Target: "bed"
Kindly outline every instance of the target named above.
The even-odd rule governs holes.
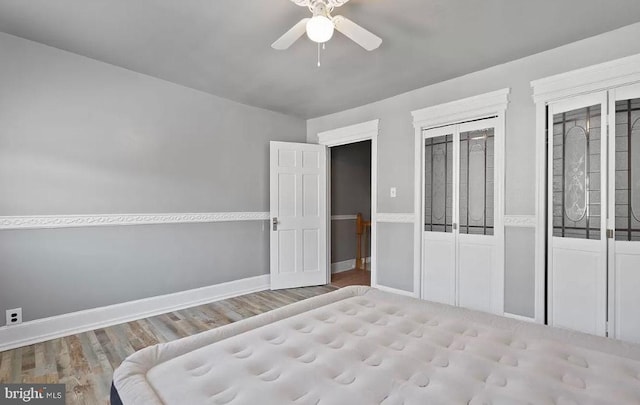
[[[125,404],[345,404],[605,404],[640,404],[640,346],[396,295],[365,287],[347,287],[203,333],[141,350],[128,357],[114,373],[113,404],[120,400]]]

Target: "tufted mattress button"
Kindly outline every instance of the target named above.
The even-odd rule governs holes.
[[[276,380],[280,377],[281,373],[281,372],[275,369],[271,369],[263,373],[259,376],[261,380],[268,382],[271,382]]]
[[[390,348],[397,351],[401,351],[405,349],[405,344],[396,341],[389,345],[389,349]]]
[[[509,355],[505,355],[500,358],[499,362],[506,365],[515,367],[518,366],[518,360],[514,357]]]
[[[309,352],[303,354],[297,357],[297,360],[304,363],[310,363],[316,360],[317,356],[316,355],[313,351],[309,351]]]
[[[450,349],[455,350],[464,350],[466,346],[465,345],[463,342],[458,342],[454,341],[449,347]]]
[[[380,365],[382,363],[382,359],[380,356],[376,355],[371,355],[373,356],[369,356],[366,360],[365,358],[364,363],[370,366],[376,367]]]
[[[444,368],[449,366],[449,361],[446,357],[439,355],[433,359],[431,363],[436,366],[438,367],[442,367]]]
[[[253,349],[252,349],[248,347],[234,352],[233,351],[233,356],[240,359],[245,359],[247,358],[253,354]]]
[[[493,374],[486,379],[486,383],[492,385],[502,387],[506,386],[507,382],[506,378]]]
[[[417,386],[423,388],[427,387],[430,383],[430,379],[426,374],[422,373],[418,373],[418,374],[413,375],[409,380]]]
[[[360,337],[366,336],[369,332],[368,329],[364,328],[359,328],[361,329],[356,330],[353,334]]]
[[[200,377],[205,375],[213,369],[213,365],[204,365],[199,367],[188,370],[192,376],[196,377]]]
[[[355,375],[352,374],[347,372],[343,372],[343,373],[333,378],[334,380],[335,381],[343,385],[348,385],[353,383],[356,379]]]
[[[561,378],[564,383],[573,387],[582,389],[586,388],[586,385],[585,381],[581,378],[572,374],[566,374]]]
[[[234,389],[230,388],[226,390],[219,393],[215,395],[211,398],[214,404],[220,404],[218,405],[226,404],[234,400],[237,395],[237,393]]]
[[[419,330],[415,330],[410,333],[409,332],[409,336],[416,338],[422,338],[424,335],[423,331]]]

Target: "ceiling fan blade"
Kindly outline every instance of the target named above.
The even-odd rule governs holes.
[[[271,45],[273,49],[280,50],[284,50],[288,48],[306,32],[306,25],[310,18],[305,18],[301,20]]]
[[[350,20],[342,16],[337,16],[332,19],[337,30],[367,50],[371,51],[379,47],[382,43],[382,39]]]

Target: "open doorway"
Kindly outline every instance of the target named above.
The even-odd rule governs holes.
[[[332,147],[330,149],[330,205],[331,219],[330,224],[331,246],[331,284],[340,287],[351,285],[371,285],[371,266],[372,170],[372,140],[366,140]]]

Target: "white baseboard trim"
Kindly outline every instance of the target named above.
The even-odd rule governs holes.
[[[261,275],[200,288],[101,307],[61,315],[27,322],[18,325],[0,327],[0,352],[45,341],[144,318],[208,303],[263,290],[270,289],[270,275]]]
[[[357,219],[357,215],[353,214],[354,215],[332,215],[331,218],[332,221],[339,220],[355,220]]]
[[[331,263],[331,272],[332,274],[339,273],[346,271],[351,270],[355,268],[355,259],[349,259],[343,261]],[[367,257],[366,262],[366,263],[370,264],[371,262],[371,257]],[[370,270],[370,268],[367,269]]]
[[[411,297],[416,297],[414,293],[412,292],[398,289],[384,286],[379,284],[378,284],[374,286],[376,287],[375,288],[380,290],[383,291],[400,295]]]
[[[503,315],[505,317],[527,322],[536,323],[536,322],[535,318],[528,317],[520,315],[504,312]]]

